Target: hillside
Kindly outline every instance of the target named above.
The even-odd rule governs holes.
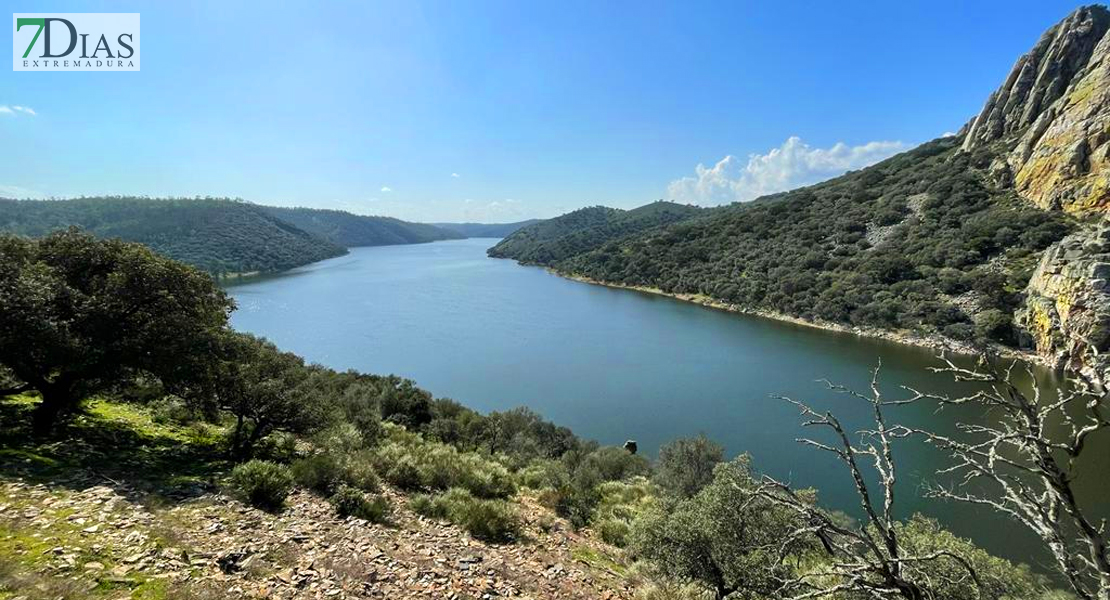
[[[540,219],[530,219],[524,221],[509,223],[496,223],[492,224],[482,223],[432,223],[437,227],[453,231],[469,238],[503,238],[524,227],[540,222]]]
[[[851,327],[1030,348],[1056,363],[1082,370],[1099,379],[1110,373],[1110,361],[1101,356],[1110,345],[1110,299],[1104,285],[1110,236],[1097,226],[1110,202],[1110,138],[1104,135],[1110,123],[1110,13],[1104,7],[1083,7],[1047,31],[959,135],[936,140],[872,166],[813,186],[707,211],[699,219],[612,235],[573,214],[549,222],[561,225],[560,241],[577,234],[593,241],[584,247],[558,242],[560,251],[551,251],[552,240],[523,230],[492,249],[491,255],[550,266],[562,273],[609,284],[647,288],[743,310]]]
[[[280,271],[343,254],[347,251],[341,246],[311,234],[275,217],[261,207],[243,202],[225,199],[155,199],[131,197],[90,197],[67,200],[32,201],[0,199],[0,231],[36,237],[71,226],[78,226],[100,237],[117,238],[142,243],[165,255],[197,267],[217,276],[240,273]]]
[[[428,224],[408,222],[386,217],[356,215],[345,211],[301,208],[262,207],[270,214],[303,230],[326,239],[335,244],[346,247],[371,246],[420,243],[467,237],[463,234]]]
[[[623,210],[597,206],[585,208],[522,228],[507,237],[488,251],[489,256],[497,258],[511,258],[523,263],[550,266],[578,254],[592,250],[606,243],[656,227],[683,221],[699,214],[702,210],[695,207],[668,202],[659,201],[631,210]]]

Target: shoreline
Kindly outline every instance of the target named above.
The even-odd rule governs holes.
[[[970,344],[941,336],[894,331],[869,327],[850,326],[832,322],[814,321],[766,310],[749,309],[717,300],[700,294],[683,294],[666,292],[658,288],[606,282],[575,274],[565,273],[549,267],[543,267],[549,273],[568,280],[615,289],[633,291],[665,297],[709,308],[737,314],[758,317],[831,332],[851,334],[860,337],[882,340],[942,352],[950,352],[970,356],[977,356],[983,350]],[[993,344],[988,350],[1003,358],[1022,360],[1050,369],[1057,368],[1048,359],[1033,352]]]

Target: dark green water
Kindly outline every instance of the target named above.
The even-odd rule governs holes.
[[[845,469],[833,459],[793,441],[803,433],[796,409],[771,395],[788,395],[836,412],[844,422],[860,427],[870,424],[867,404],[827,391],[819,378],[866,391],[872,368],[882,359],[882,382],[889,397],[900,397],[899,384],[931,391],[959,391],[949,380],[925,371],[937,363],[933,351],[708,309],[662,297],[568,281],[542,270],[484,256],[495,240],[473,239],[420,245],[365,248],[273,278],[236,285],[229,289],[240,306],[232,318],[235,328],[265,336],[284,348],[331,367],[403,375],[439,396],[451,397],[482,412],[526,405],[583,436],[609,444],[635,438],[642,450],[654,454],[659,445],[673,438],[703,433],[724,444],[730,454],[751,453],[757,468],[797,485],[817,487],[825,504],[858,515],[858,504]],[[922,499],[921,482],[934,481],[934,470],[945,464],[944,457],[921,444],[906,442],[895,448],[900,474],[897,503],[902,516],[920,512],[938,519],[959,535],[973,539],[996,554],[1037,564],[1046,562],[1031,534],[986,510]],[[1081,480],[1083,495],[1109,513],[1110,439],[1099,439]],[[892,410],[890,420],[950,433],[957,418],[970,422],[984,417],[973,411],[934,413],[934,407],[922,403]],[[1041,386],[1052,386],[1056,376],[1040,368],[1035,374]]]

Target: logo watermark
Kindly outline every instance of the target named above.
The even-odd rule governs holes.
[[[55,13],[51,14],[13,13],[13,71],[140,71],[139,13]]]

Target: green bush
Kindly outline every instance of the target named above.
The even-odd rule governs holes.
[[[254,452],[255,456],[262,459],[280,463],[289,463],[295,460],[298,455],[296,435],[283,432],[276,432],[265,437],[256,444]]]
[[[410,502],[410,506],[415,512],[431,518],[446,519],[460,526],[476,538],[493,542],[509,542],[518,535],[520,528],[518,517],[511,504],[503,500],[476,498],[465,489],[453,488],[446,492],[436,495],[416,495]]]
[[[344,463],[344,480],[351,486],[367,492],[378,492],[381,486],[379,476],[374,468],[371,455],[366,450],[347,457]]]
[[[533,461],[517,473],[518,482],[524,487],[535,490],[539,490],[547,488],[557,489],[570,483],[570,474],[565,465],[561,461],[546,459],[538,459]]]
[[[582,488],[574,485],[567,485],[557,490],[554,509],[558,515],[567,519],[575,529],[580,529],[588,525],[593,518],[596,508],[600,502],[601,495],[596,486]]]
[[[603,541],[614,546],[622,548],[627,545],[628,536],[631,530],[630,524],[624,520],[613,517],[608,517],[600,520],[595,527]]]
[[[348,486],[343,486],[329,499],[337,514],[342,517],[352,516],[375,523],[385,523],[389,510],[388,500],[380,496],[375,496],[370,500],[361,490]]]
[[[329,453],[316,454],[296,461],[292,465],[292,474],[297,484],[307,489],[326,495],[332,495],[344,481],[344,472],[343,467],[335,456]]]
[[[234,468],[231,474],[230,487],[234,496],[246,503],[265,510],[275,511],[280,509],[293,486],[293,479],[288,468],[282,465],[262,460],[252,460]]]
[[[460,452],[456,448],[442,443],[424,440],[420,436],[394,428],[388,428],[390,439],[374,450],[372,461],[376,469],[390,483],[404,489],[444,490],[454,487],[464,488],[476,496],[486,498],[507,498],[516,492],[514,479],[505,467],[492,460],[473,452]]]
[[[693,438],[684,438],[675,440],[661,447],[655,470],[654,481],[663,488],[681,498],[690,498],[712,481],[715,466],[724,460],[724,450],[722,446],[711,441],[703,435]]]

